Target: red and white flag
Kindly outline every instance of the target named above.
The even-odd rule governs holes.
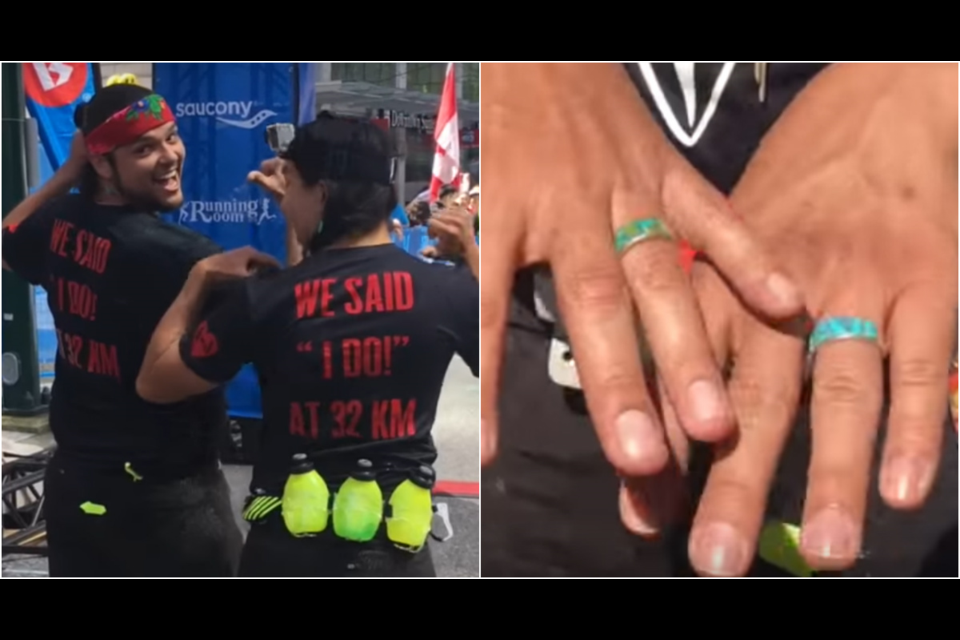
[[[436,147],[430,186],[430,202],[436,202],[441,186],[449,184],[459,187],[460,177],[460,139],[457,109],[455,73],[455,63],[449,63],[447,69],[434,136]]]

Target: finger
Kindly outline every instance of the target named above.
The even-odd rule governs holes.
[[[276,177],[270,177],[268,176],[260,183],[262,187],[275,196],[282,197],[286,188],[286,184],[280,179]]]
[[[667,392],[664,382],[660,377],[658,384],[661,411],[666,434],[672,454],[670,468],[674,473],[670,482],[648,482],[646,477],[629,480],[624,490],[630,493],[621,502],[623,518],[629,529],[631,524],[641,523],[648,531],[659,531],[665,526],[676,523],[690,508],[690,497],[683,482],[688,472],[690,449],[690,444]],[[704,263],[694,264],[691,277],[707,329],[707,333],[717,367],[722,371],[728,358],[731,337],[730,302],[726,287],[712,267]],[[650,535],[638,530],[638,535]],[[624,508],[633,510],[624,512]]]
[[[734,215],[727,201],[719,192],[700,177],[686,162],[682,161],[666,175],[663,193],[665,215],[685,239],[708,256],[752,309],[771,318],[785,318],[802,311],[804,300],[799,290],[786,275],[775,270],[772,260],[758,243],[754,241],[746,228]]]
[[[738,424],[736,435],[715,448],[715,459],[709,474],[691,532],[689,550],[691,563],[700,574],[711,576],[738,576],[746,574],[750,567],[763,521],[768,493],[793,421],[800,393],[800,378],[803,362],[803,343],[798,339],[754,324],[744,339],[731,380],[729,390]]]
[[[281,191],[275,181],[275,180],[258,172],[251,172],[248,176],[248,181],[257,186],[274,195],[279,195]]]
[[[823,344],[816,354],[813,370],[812,421],[812,447],[801,539],[801,553],[813,569],[840,570],[852,566],[860,552],[872,461],[883,396],[882,353],[876,344],[859,340],[844,340]]]
[[[445,225],[449,227],[456,227],[461,223],[457,217],[448,215],[440,214],[441,215],[434,216],[431,220],[432,223],[440,225]]]
[[[260,270],[264,268],[268,268],[277,269],[281,268],[281,265],[275,258],[268,256],[264,257],[259,257],[253,262],[256,270]]]
[[[564,229],[563,241],[554,246],[551,264],[554,270],[560,311],[569,333],[588,407],[600,440],[609,461],[626,476],[658,473],[668,461],[668,453],[664,438],[645,388],[631,302],[621,268],[613,248],[613,236],[607,227],[584,227]]]
[[[449,223],[445,221],[437,221],[431,225],[431,228],[435,230],[435,232],[440,233],[451,235],[459,235],[459,229],[453,224]]]
[[[918,289],[901,297],[891,318],[888,332],[891,346],[890,371],[891,405],[880,482],[880,492],[886,503],[895,508],[912,509],[921,506],[932,487],[938,466],[948,405],[949,370],[956,339],[956,313],[945,296],[936,291]]]
[[[653,476],[626,478],[621,488],[620,501],[621,518],[627,529],[644,538],[655,537],[666,528],[678,522],[688,506],[688,497],[683,483],[689,460],[689,443],[666,393],[663,384],[658,382],[662,418],[671,453],[669,462],[663,471]]]
[[[480,370],[481,386],[481,464],[486,465],[493,461],[497,451],[498,431],[498,402],[502,360],[504,353],[504,344],[511,294],[516,267],[519,232],[513,228],[495,227],[493,231],[495,239],[490,242],[490,248],[486,250],[481,264],[480,299],[480,328],[481,350]]]
[[[687,277],[677,259],[677,246],[672,242],[658,239],[643,242],[628,249],[622,256],[623,268],[639,308],[646,335],[670,399],[686,432],[696,440],[715,441],[728,435],[732,428],[732,414],[705,330],[698,305]]]
[[[270,255],[247,247],[245,251],[248,268],[252,270],[264,267],[274,267],[279,268],[280,264],[277,259]]]
[[[691,280],[715,363],[721,374],[726,371],[733,338],[733,322],[734,314],[741,315],[741,309],[731,297],[725,283],[712,267],[705,263],[695,263],[691,272]]]

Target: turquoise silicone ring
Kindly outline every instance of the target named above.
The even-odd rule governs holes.
[[[617,252],[621,254],[636,244],[648,240],[657,238],[671,240],[672,235],[662,221],[657,218],[645,218],[628,223],[618,228],[615,235],[615,244]]]
[[[813,354],[826,343],[844,340],[864,340],[879,343],[879,333],[877,325],[870,320],[854,317],[828,317],[818,321],[809,339],[809,354]]]

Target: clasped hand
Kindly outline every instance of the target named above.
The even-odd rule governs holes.
[[[953,65],[953,135],[938,131],[938,118],[927,119],[931,97],[901,75],[912,70],[836,68],[821,74],[778,123],[747,170],[730,205],[669,146],[623,73],[612,65],[509,65],[483,64],[488,236],[481,267],[482,460],[489,464],[497,450],[497,400],[509,296],[516,270],[534,264],[550,265],[589,410],[606,457],[627,483],[620,496],[623,522],[640,535],[657,531],[663,514],[652,507],[677,488],[687,461],[687,438],[715,443],[715,460],[694,521],[689,553],[696,570],[707,575],[744,575],[752,562],[770,485],[795,416],[806,363],[806,334],[795,321],[806,308],[814,319],[839,316],[867,319],[879,327],[879,341],[849,340],[824,343],[813,360],[813,446],[801,549],[813,568],[838,569],[852,565],[860,551],[871,460],[883,401],[883,368],[888,360],[892,397],[881,484],[883,499],[896,508],[917,508],[927,496],[935,477],[947,402],[948,367],[955,344],[957,293],[956,71]],[[617,256],[613,233],[633,220],[658,216],[710,260],[694,267],[695,294],[677,262],[677,249],[661,239],[644,241]],[[657,365],[664,410],[661,421],[647,392],[639,358],[634,302]],[[517,95],[515,74],[522,74],[530,95]],[[727,392],[720,370],[732,369]]]

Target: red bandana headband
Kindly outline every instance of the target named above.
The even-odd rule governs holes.
[[[172,111],[161,96],[153,94],[140,100],[112,116],[84,137],[89,154],[102,155],[110,152],[118,147],[130,144],[146,133],[160,126],[175,121]]]

